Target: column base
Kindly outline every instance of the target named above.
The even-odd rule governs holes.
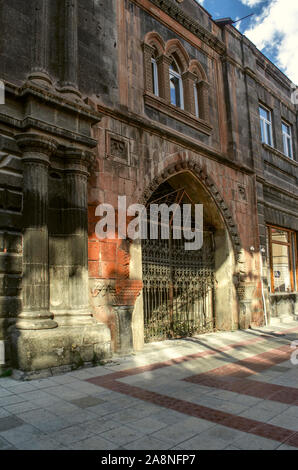
[[[69,85],[63,85],[59,88],[58,86],[56,89],[59,93],[63,94],[66,98],[73,100],[80,101],[78,102],[82,101],[82,96],[80,92],[75,86]]]
[[[34,71],[32,71],[28,76],[28,80],[35,83],[36,84],[41,86],[45,86],[48,88],[53,86],[52,80],[51,79],[47,72],[40,70],[41,71],[36,70]]]
[[[34,320],[28,319],[21,319],[17,320],[15,325],[17,329],[22,330],[41,330],[46,329],[46,330],[50,329],[57,328],[58,324],[56,321],[49,319],[44,319],[40,320],[38,319]]]
[[[69,366],[76,368],[87,362],[94,362],[111,356],[111,340],[110,331],[106,325],[98,323],[94,323],[93,325],[77,327],[68,326],[55,328],[50,330],[22,330],[14,329],[11,334],[11,353],[12,367],[20,370],[24,372],[40,372],[44,370],[49,371],[48,375],[51,375],[51,368],[57,368],[65,366]]]
[[[114,306],[113,307],[116,313],[117,327],[117,354],[122,355],[130,354],[133,350],[132,320],[132,315],[134,306]]]
[[[54,316],[55,320],[58,324],[58,326],[75,326],[90,325],[94,325],[94,320],[91,315],[89,307],[88,309],[66,310],[68,311],[54,311]]]

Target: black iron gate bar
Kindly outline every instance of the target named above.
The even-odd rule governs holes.
[[[213,299],[214,279],[214,243],[212,231],[204,231],[204,241],[202,250],[190,251],[185,251],[184,247],[185,239],[173,239],[171,226],[169,241],[161,239],[159,229],[159,238],[155,240],[148,239],[142,241],[143,285],[145,341],[159,340],[171,337],[189,336],[195,333],[211,331],[214,329]],[[193,203],[183,189],[168,194],[151,201],[151,203],[162,202],[169,204],[177,201],[181,202],[184,196]]]

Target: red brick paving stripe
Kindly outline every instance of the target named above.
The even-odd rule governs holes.
[[[234,429],[270,439],[286,444],[293,447],[298,447],[298,443],[297,432],[292,430],[264,423],[254,420],[207,407],[183,400],[171,397],[137,387],[111,380],[112,381],[105,381],[102,386],[112,391],[125,394],[131,397],[179,412],[192,417],[202,419]]]
[[[222,366],[207,372],[183,379],[184,381],[218,389],[220,389],[260,398],[292,405],[298,405],[298,388],[290,387],[266,383],[244,378],[259,372],[263,371],[275,365],[288,359],[291,352],[290,346],[282,346],[282,347],[239,361],[231,366]]]
[[[113,373],[103,376],[87,379],[86,381],[113,391],[120,393],[188,415],[209,421],[242,431],[281,442],[293,447],[298,447],[298,433],[288,429],[268,424],[189,402],[163,395],[121,382],[115,380],[165,367],[174,365],[189,361],[200,357],[204,357],[217,354],[226,351],[262,341],[266,335],[262,335],[262,337],[255,338],[213,350],[208,350],[182,357],[157,363]],[[281,346],[283,347],[254,356],[254,369],[248,369],[250,358],[238,362],[224,367],[223,376],[226,386],[232,386],[237,383],[239,388],[240,384],[239,376],[246,377],[285,360],[285,356],[289,351],[289,346]],[[198,374],[201,376],[205,375],[206,386],[208,381],[211,387],[215,380],[220,381],[220,374],[216,374],[217,378],[210,376],[210,372],[203,374]],[[275,396],[285,400],[285,386],[277,391]],[[242,378],[242,392],[247,389],[246,379]],[[298,328],[296,327],[283,331],[283,334],[297,330]],[[225,371],[233,374],[230,376],[224,373]],[[262,384],[264,391],[267,384]],[[287,386],[288,391],[295,392]],[[257,389],[255,384],[255,394]],[[214,370],[222,369],[221,367]]]
[[[86,380],[99,386],[102,380],[109,378],[112,380],[120,379],[129,376],[137,375],[146,372],[183,363],[196,359],[214,355],[231,350],[241,348],[248,345],[253,344],[260,342],[264,342],[264,334],[263,337],[259,337],[251,339],[245,341],[237,342],[227,346],[219,347],[218,349],[214,350],[209,349],[188,355],[175,358],[164,361],[137,367],[116,372],[112,372],[112,373],[102,377],[97,377]],[[288,331],[292,331],[293,329],[298,330],[298,328],[296,327]]]

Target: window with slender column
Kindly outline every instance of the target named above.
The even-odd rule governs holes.
[[[292,135],[291,126],[286,123],[283,120],[282,125],[283,147],[284,154],[288,157],[292,159],[293,159],[293,154]]]
[[[183,88],[181,73],[180,69],[175,59],[173,59],[171,63],[169,68],[170,88],[170,96],[171,104],[172,104],[184,110]]]
[[[158,73],[158,69],[156,59],[153,55],[153,57],[151,57],[151,62],[152,80],[152,85],[153,93],[157,96],[159,96],[159,92]]]
[[[291,230],[269,225],[267,227],[267,243],[269,259],[269,282],[270,290],[272,293],[289,292],[297,291],[297,258],[296,233]]]
[[[259,106],[259,114],[260,118],[261,134],[262,142],[273,147],[272,125],[271,111],[262,106]]]
[[[199,100],[198,80],[196,80],[193,85],[194,95],[194,108],[196,117],[200,118]]]

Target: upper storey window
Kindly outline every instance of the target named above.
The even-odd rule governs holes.
[[[287,124],[284,122],[282,122],[282,126],[283,144],[283,150],[285,155],[290,158],[293,159],[293,155],[292,136],[291,127]]]
[[[210,86],[206,72],[208,62],[206,57],[206,66],[204,66],[196,59],[191,60],[186,50],[182,44],[178,39],[170,39],[165,43],[160,35],[156,31],[152,31],[146,34],[143,44],[144,62],[144,93],[145,113],[147,106],[156,110],[155,119],[159,120],[163,114],[170,117],[167,121],[167,125],[172,126],[171,119],[177,120],[188,126],[190,126],[209,136],[212,131],[212,127],[209,113],[211,105],[211,101],[209,98]]]
[[[153,93],[157,96],[159,96],[159,92],[158,73],[157,56],[157,52],[155,49],[154,53],[151,58],[151,63],[152,81],[152,89]]]
[[[198,83],[196,80],[193,85],[194,91],[194,108],[196,117],[200,118],[199,101],[199,96]]]
[[[272,127],[272,125],[271,112],[262,106],[259,106],[259,112],[260,120],[261,132],[262,142],[267,144],[271,146],[273,146]]]
[[[170,94],[171,104],[172,104],[183,109],[184,109],[183,90],[183,86],[181,74],[180,69],[174,58],[171,63],[169,68],[170,88]]]

